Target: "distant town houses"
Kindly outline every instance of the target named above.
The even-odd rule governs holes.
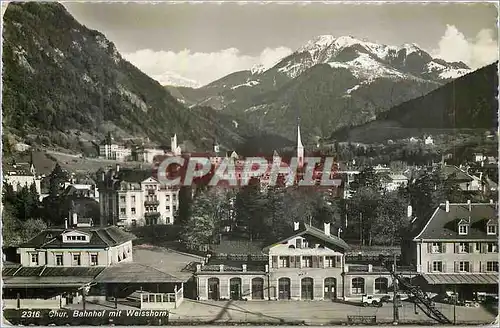
[[[178,196],[179,192],[178,187],[168,186],[159,182],[153,175],[152,170],[141,170],[121,169],[117,164],[115,169],[111,169],[106,172],[102,170],[97,174],[101,177],[97,183],[98,187],[102,224],[108,224],[117,225],[123,227],[132,227],[141,225],[172,224],[174,223],[175,214],[178,208],[179,204]]]
[[[96,201],[99,201],[99,192],[95,183],[96,182],[86,184],[80,183],[76,183],[66,182],[64,191],[62,192],[62,196],[73,198],[90,198]]]
[[[432,136],[424,136],[424,144],[427,145],[433,145],[434,143],[434,138],[433,140]]]
[[[148,142],[139,142],[136,140],[127,140],[127,144],[116,142],[110,133],[104,140],[103,140],[99,146],[99,157],[103,159],[114,160],[120,162],[134,161],[148,163],[154,163],[157,158],[164,155],[173,156],[179,156],[182,154],[182,150],[178,143],[176,133],[171,139],[171,143],[169,147],[158,147]]]
[[[103,140],[99,146],[99,157],[104,159],[111,160],[121,161],[122,162],[128,160],[132,154],[132,150],[129,148],[119,144],[115,141],[110,132],[107,137]]]
[[[481,191],[482,189],[481,177],[474,176],[468,173],[465,169],[452,165],[446,165],[441,168],[445,177],[445,178],[450,180],[457,184],[462,191]]]
[[[399,188],[406,187],[408,184],[409,178],[402,174],[385,174],[382,178],[382,185],[385,190],[390,191],[395,191],[399,189]]]

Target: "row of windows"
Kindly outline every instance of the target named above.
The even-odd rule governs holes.
[[[145,218],[145,224],[148,225],[155,225],[159,224],[160,220],[156,217],[152,217],[154,218]],[[169,224],[173,223],[171,217],[165,217],[165,224]],[[136,219],[132,219],[131,222],[132,227],[137,227],[137,221]]]
[[[493,235],[497,234],[497,224],[494,222],[492,222],[487,224],[487,234],[489,235]],[[459,235],[467,235],[469,231],[469,224],[465,223],[459,224],[458,231]]]
[[[158,211],[158,207],[156,206],[145,206],[145,212],[154,212]],[[126,208],[120,208],[120,214],[121,216],[125,216],[126,214]],[[136,215],[136,208],[134,207],[131,208],[131,213],[132,215]],[[172,209],[173,209],[173,213],[177,211],[177,207],[175,204]],[[166,211],[169,212],[170,212],[171,208],[170,206],[166,206]]]
[[[351,294],[356,295],[365,294],[365,279],[361,277],[356,277],[351,279]],[[389,290],[388,285],[388,280],[389,279],[380,277],[375,279],[374,289],[374,293],[377,294],[384,294],[388,293]]]
[[[71,261],[71,266],[81,266],[81,254],[72,254]],[[64,258],[63,254],[55,254],[55,265],[58,266],[63,266],[65,265],[64,260]],[[98,255],[99,254],[95,253],[94,254],[90,254],[90,266],[97,266],[98,264]],[[35,253],[31,253],[31,264],[34,265],[39,265],[39,254]]]
[[[458,261],[454,263],[454,272],[474,272],[474,269],[470,261]],[[481,268],[479,268],[481,272],[499,272],[498,261],[490,261],[481,264]],[[429,262],[429,271],[434,272],[446,272],[446,266],[444,262],[440,261]]]
[[[478,243],[480,242],[472,243],[465,242],[457,243],[453,243],[455,244],[449,243],[436,242],[428,244],[428,252],[436,254],[439,253],[447,253],[447,243],[452,245],[455,253],[494,253],[498,252],[498,245],[495,243]]]
[[[157,201],[158,199],[156,195],[148,195],[145,197],[145,201]],[[120,196],[120,203],[126,203],[126,196]],[[131,197],[131,203],[135,203],[136,201],[136,196],[134,195],[132,196]],[[175,203],[177,200],[177,196],[176,194],[172,194],[172,199]],[[166,195],[165,198],[166,202],[169,203],[170,201],[170,195]]]
[[[66,240],[69,241],[83,241],[87,240],[87,237],[85,236],[80,235],[76,236],[66,236]]]
[[[272,268],[320,268],[341,267],[341,256],[272,256]]]

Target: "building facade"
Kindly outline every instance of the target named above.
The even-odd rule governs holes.
[[[4,165],[3,181],[8,184],[12,186],[14,191],[19,191],[21,188],[26,187],[30,188],[34,184],[38,194],[41,195],[41,178],[37,176],[35,168],[33,164],[25,163],[20,164]]]
[[[116,144],[112,143],[104,143],[99,146],[99,157],[103,158],[104,159],[120,161],[126,161],[128,157],[132,156],[132,150],[121,145]]]
[[[305,224],[295,223],[294,231],[290,233],[290,237],[263,248],[260,254],[218,254],[206,260],[204,264],[198,264],[195,275],[198,291],[198,300],[225,300],[229,299],[264,300],[331,300],[335,299],[352,300],[361,300],[362,294],[388,295],[389,289],[392,284],[392,277],[387,270],[370,266],[349,265],[345,263],[345,252],[349,247],[336,233],[332,234],[330,230],[330,224],[324,224],[324,231]]]
[[[467,298],[473,297],[473,291],[478,291],[490,292],[498,289],[498,211],[497,204],[473,203],[469,202],[464,204],[447,202],[438,206],[423,228],[412,240],[415,244],[414,255],[417,271],[428,284],[430,288],[451,290],[456,289]]]
[[[118,165],[116,169],[105,172],[101,172],[101,180],[98,185],[99,191],[99,199],[101,214],[101,222],[126,227],[142,225],[173,224],[175,215],[177,211],[179,203],[178,197],[179,191],[177,187],[173,187],[162,184],[152,176],[152,171],[126,170],[121,170]]]

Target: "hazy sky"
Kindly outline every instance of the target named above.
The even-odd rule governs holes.
[[[106,35],[117,47],[124,57],[151,76],[159,80],[175,74],[204,84],[238,70],[248,69],[259,63],[270,64],[287,55],[314,37],[324,34],[337,36],[348,35],[390,45],[400,45],[404,43],[415,43],[433,55],[451,61],[463,61],[474,69],[490,63],[498,58],[497,7],[493,4],[358,4],[328,4],[312,3],[307,5],[295,4],[244,4],[224,3],[184,4],[88,3],[65,3],[66,7],[79,22]]]

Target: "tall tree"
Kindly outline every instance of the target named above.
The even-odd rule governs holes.
[[[266,210],[264,213],[265,220],[264,221],[264,227],[266,232],[265,239],[274,241],[279,240],[285,237],[284,234],[289,226],[293,224],[289,216],[286,215],[285,194],[285,188],[280,186],[273,186],[268,189],[266,193]]]
[[[68,174],[64,171],[62,169],[58,162],[49,176],[49,197],[56,198],[59,194],[64,184],[68,179]]]
[[[351,189],[356,190],[359,188],[368,187],[377,192],[379,192],[382,188],[380,178],[377,174],[373,167],[369,166],[361,171],[356,177],[354,182],[351,185]]]
[[[178,201],[179,199],[179,204],[178,213],[174,224],[184,226],[191,216],[191,212],[193,200],[193,188],[190,186],[181,186],[179,190]]]
[[[382,197],[381,193],[370,187],[360,187],[348,202],[348,225],[347,234],[352,238],[359,239],[361,245],[371,245],[373,240],[373,233],[372,228],[377,217],[377,210]]]
[[[379,245],[392,245],[399,243],[403,232],[408,228],[410,223],[407,214],[408,201],[396,192],[389,192],[383,196],[377,208],[376,215],[372,228],[373,234],[373,241]]]
[[[211,189],[198,193],[193,200],[190,217],[185,224],[181,232],[181,238],[186,246],[191,249],[197,249],[202,246],[213,244],[218,240],[222,221],[226,212],[226,207],[224,203],[226,200],[225,193],[217,188],[209,188]]]
[[[265,209],[265,198],[260,189],[259,179],[251,179],[248,185],[242,187],[236,196],[235,205],[237,225],[247,228],[250,240],[262,238],[264,235],[263,225],[264,221],[263,213]]]

